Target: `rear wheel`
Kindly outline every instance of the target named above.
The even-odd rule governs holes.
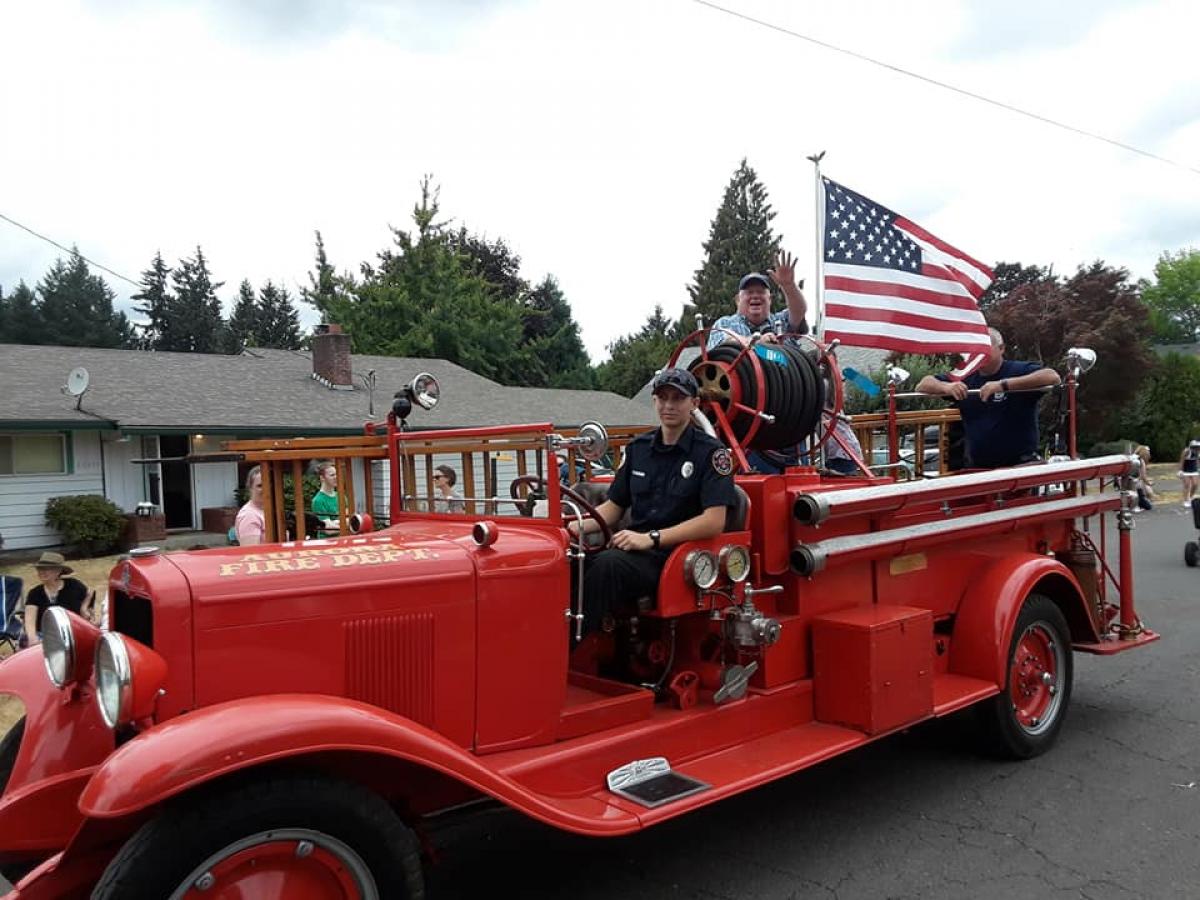
[[[1189,567],[1195,567],[1200,564],[1200,544],[1194,541],[1185,543],[1184,556],[1185,564]]]
[[[177,900],[258,897],[285,897],[293,900],[417,900],[424,897],[423,876],[417,839],[381,797],[357,785],[317,777],[276,777],[226,788],[198,799],[168,807],[134,834],[111,862],[92,895],[93,900],[139,897],[162,897]]]
[[[1070,699],[1073,676],[1073,660],[1068,626],[1062,612],[1052,600],[1040,594],[1030,594],[1025,601],[1016,622],[1007,658],[1006,678],[1003,692],[980,706],[985,748],[991,754],[1014,759],[1027,759],[1045,752],[1054,742],[1065,718]]]

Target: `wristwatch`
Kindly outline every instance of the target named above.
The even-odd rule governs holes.
[[[1008,380],[1003,378],[1001,381],[1001,391],[1006,394],[1009,391]]]
[[[658,529],[649,531],[648,535],[651,539],[653,543],[653,549],[657,550],[660,549],[661,534]]]

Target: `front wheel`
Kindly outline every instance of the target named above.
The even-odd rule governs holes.
[[[1028,759],[1045,752],[1054,742],[1067,714],[1073,679],[1073,660],[1068,625],[1062,612],[1054,602],[1041,594],[1030,594],[1025,601],[1016,622],[1007,658],[1006,679],[1003,692],[980,706],[985,750],[992,754],[1012,759]]]
[[[109,865],[93,893],[92,900],[121,900],[136,897],[161,897],[177,900],[255,897],[283,897],[299,900],[419,900],[425,896],[418,840],[381,797],[359,786],[322,777],[274,777],[224,788],[197,799],[170,805],[133,835]]]
[[[1184,556],[1185,564],[1189,567],[1195,567],[1200,564],[1200,544],[1194,541],[1185,543],[1184,552]]]

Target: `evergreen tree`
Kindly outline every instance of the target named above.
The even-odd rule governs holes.
[[[260,291],[254,330],[254,346],[291,350],[298,349],[301,344],[298,313],[286,289],[277,286],[269,279]]]
[[[676,344],[674,337],[674,323],[664,315],[661,305],[657,305],[645,323],[636,333],[620,338],[608,345],[610,359],[597,367],[597,378],[601,388],[632,398],[646,385],[657,371],[666,365]]]
[[[239,286],[239,292],[229,319],[227,333],[228,341],[226,352],[236,354],[248,346],[260,346],[257,339],[259,309],[253,287],[248,279],[244,279]]]
[[[591,389],[596,386],[595,374],[580,337],[578,324],[573,318],[570,306],[555,278],[548,275],[526,298],[523,322],[523,339],[529,351],[531,367],[523,384],[561,388]]]
[[[129,346],[132,340],[132,330],[124,313],[114,311],[113,302],[115,295],[102,278],[91,273],[85,260],[74,250],[69,260],[57,259],[37,287],[41,319],[53,328],[53,334],[48,336],[54,343],[66,346],[85,346],[115,348]]]
[[[316,308],[325,320],[330,320],[330,310],[349,300],[343,287],[344,279],[336,274],[334,267],[329,263],[320,230],[315,232],[316,242],[316,258],[314,271],[309,274],[309,286],[301,289],[301,299]]]
[[[0,343],[31,344],[46,344],[47,334],[34,291],[22,280],[18,285],[3,301],[4,311],[3,318],[0,322]]]
[[[744,158],[726,188],[721,204],[711,224],[709,238],[703,245],[706,257],[700,268],[696,270],[694,283],[688,287],[692,308],[685,313],[684,329],[689,330],[695,312],[703,315],[705,322],[711,325],[718,317],[734,312],[734,297],[740,277],[751,271],[764,272],[772,265],[782,240],[773,232],[771,223],[776,215],[768,202],[766,190]],[[778,290],[773,286],[774,308],[781,308]]]
[[[141,280],[142,289],[131,296],[134,301],[141,301],[142,305],[135,306],[135,311],[146,317],[146,323],[137,326],[140,332],[138,346],[142,349],[151,350],[166,349],[175,341],[169,333],[171,323],[171,311],[174,299],[169,290],[168,280],[171,270],[165,265],[160,252],[156,252],[150,267],[142,273]]]
[[[167,331],[168,345],[156,349],[211,353],[220,352],[227,343],[223,333],[225,328],[220,300],[216,297],[216,290],[224,283],[212,281],[207,262],[200,247],[197,245],[195,257],[182,259],[171,275],[175,290],[175,300],[170,305],[170,323]]]

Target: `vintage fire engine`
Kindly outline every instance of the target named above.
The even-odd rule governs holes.
[[[573,648],[581,617],[580,575],[593,546],[575,546],[563,523],[596,517],[597,484],[571,488],[548,476],[560,447],[595,458],[607,442],[599,425],[566,439],[544,424],[425,433],[404,428],[409,411],[436,402],[436,382],[423,376],[398,395],[382,437],[390,462],[390,526],[334,538],[170,554],[137,553],[113,569],[105,629],[56,608],[47,613],[43,644],[0,663],[0,691],[20,698],[26,716],[0,743],[0,864],[25,871],[15,896],[383,898],[423,897],[422,829],[430,816],[488,799],[558,828],[596,837],[631,833],[760,785],[932,718],[966,710],[989,749],[1019,759],[1040,754],[1054,742],[1071,701],[1073,652],[1115,654],[1156,640],[1135,613],[1131,561],[1131,457],[1113,456],[902,482],[870,472],[839,478],[817,466],[797,466],[780,475],[742,474],[723,535],[675,548],[654,595]],[[744,464],[746,449],[826,440],[840,408],[840,376],[830,350],[817,343],[706,347],[698,332],[699,356],[689,364],[702,385],[705,418]],[[517,460],[517,475],[454,513],[438,508],[427,480],[436,459],[479,453]],[[1105,519],[1116,517],[1119,567],[1107,564]],[[1080,367],[1073,361],[1066,384],[1071,395]]]

